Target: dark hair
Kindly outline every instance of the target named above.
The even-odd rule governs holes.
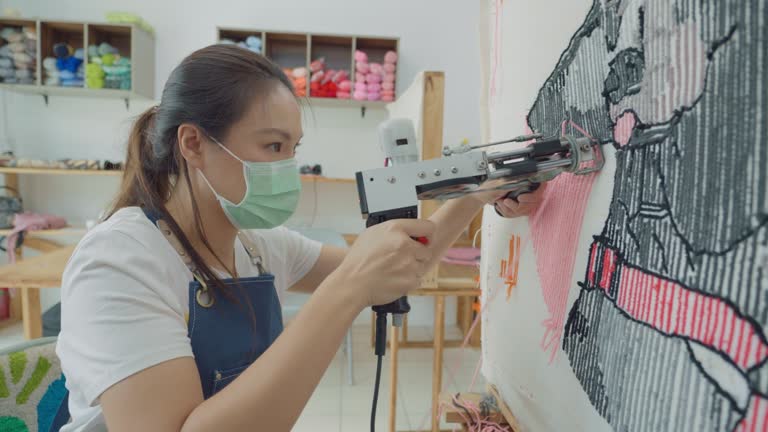
[[[195,124],[210,136],[223,139],[231,126],[239,120],[255,99],[282,84],[293,93],[292,84],[279,67],[263,56],[238,46],[221,44],[206,47],[190,54],[172,71],[164,87],[160,104],[146,111],[138,117],[129,136],[126,162],[120,190],[107,217],[124,207],[137,206],[156,214],[166,222],[192,260],[192,264],[204,282],[225,292],[224,285],[218,276],[202,259],[165,206],[177,180],[185,179],[190,192],[194,217],[196,234],[224,268],[228,268],[213,251],[204,232],[187,165],[179,150],[177,135],[178,127],[184,123]]]

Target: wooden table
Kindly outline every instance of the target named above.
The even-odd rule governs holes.
[[[481,295],[475,279],[479,271],[475,267],[441,264],[438,270],[437,287],[419,289],[409,292],[408,296],[423,296],[434,297],[434,335],[432,343],[433,351],[431,424],[431,431],[435,432],[439,431],[439,420],[438,416],[442,386],[443,353],[445,346],[445,298],[450,296],[461,297],[461,296],[474,297]],[[390,330],[390,410],[388,432],[395,432],[398,361],[398,354],[400,347],[400,329],[392,326]]]
[[[39,289],[44,288],[55,288],[61,286],[62,273],[76,246],[72,245],[59,248],[34,257],[26,258],[14,264],[0,266],[0,286],[20,289],[22,304],[22,316],[25,339],[34,339],[42,336],[42,315]]]

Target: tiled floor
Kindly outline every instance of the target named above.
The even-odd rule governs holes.
[[[370,345],[370,326],[361,326],[352,328],[354,385],[349,385],[347,362],[343,350],[339,352],[327,371],[293,430],[297,432],[357,432],[369,430],[371,405],[376,367],[376,358]],[[430,423],[431,392],[432,384],[432,349],[401,349],[400,354],[396,425],[398,431],[428,430]],[[444,358],[443,391],[468,392],[472,378],[480,357],[480,350],[470,348],[464,349],[445,349]],[[385,432],[389,413],[389,357],[386,356],[383,364],[376,429]],[[0,330],[0,349],[23,341],[21,325]],[[426,340],[432,337],[432,328],[409,328],[409,339],[414,340]],[[449,339],[459,339],[458,328],[448,328],[445,335]],[[479,374],[473,391],[482,391],[486,385]],[[451,429],[443,423],[442,429]]]

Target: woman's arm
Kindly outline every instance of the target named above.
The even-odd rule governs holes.
[[[437,264],[442,257],[485,204],[494,204],[502,216],[512,218],[530,214],[540,201],[546,187],[544,183],[534,193],[520,195],[517,200],[507,199],[497,199],[499,193],[479,193],[448,201],[444,204],[429,218],[436,226],[436,234],[431,247],[434,255],[432,265]],[[316,263],[303,279],[291,288],[291,291],[312,293],[328,275],[336,269],[345,257],[348,249],[324,245]]]

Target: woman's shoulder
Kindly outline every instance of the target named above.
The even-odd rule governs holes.
[[[119,210],[111,216],[88,231],[78,244],[67,266],[68,271],[84,266],[96,263],[119,269],[134,265],[159,267],[167,269],[172,266],[178,266],[181,262],[170,245],[165,239],[155,225],[146,217],[141,209],[137,207],[128,207]]]
[[[106,220],[100,223],[86,233],[79,245],[78,250],[82,250],[85,246],[98,245],[110,248],[115,246],[134,248],[138,250],[145,249],[150,250],[158,245],[163,238],[155,225],[147,218],[139,207],[127,207],[118,210]],[[132,241],[120,241],[128,239]]]

